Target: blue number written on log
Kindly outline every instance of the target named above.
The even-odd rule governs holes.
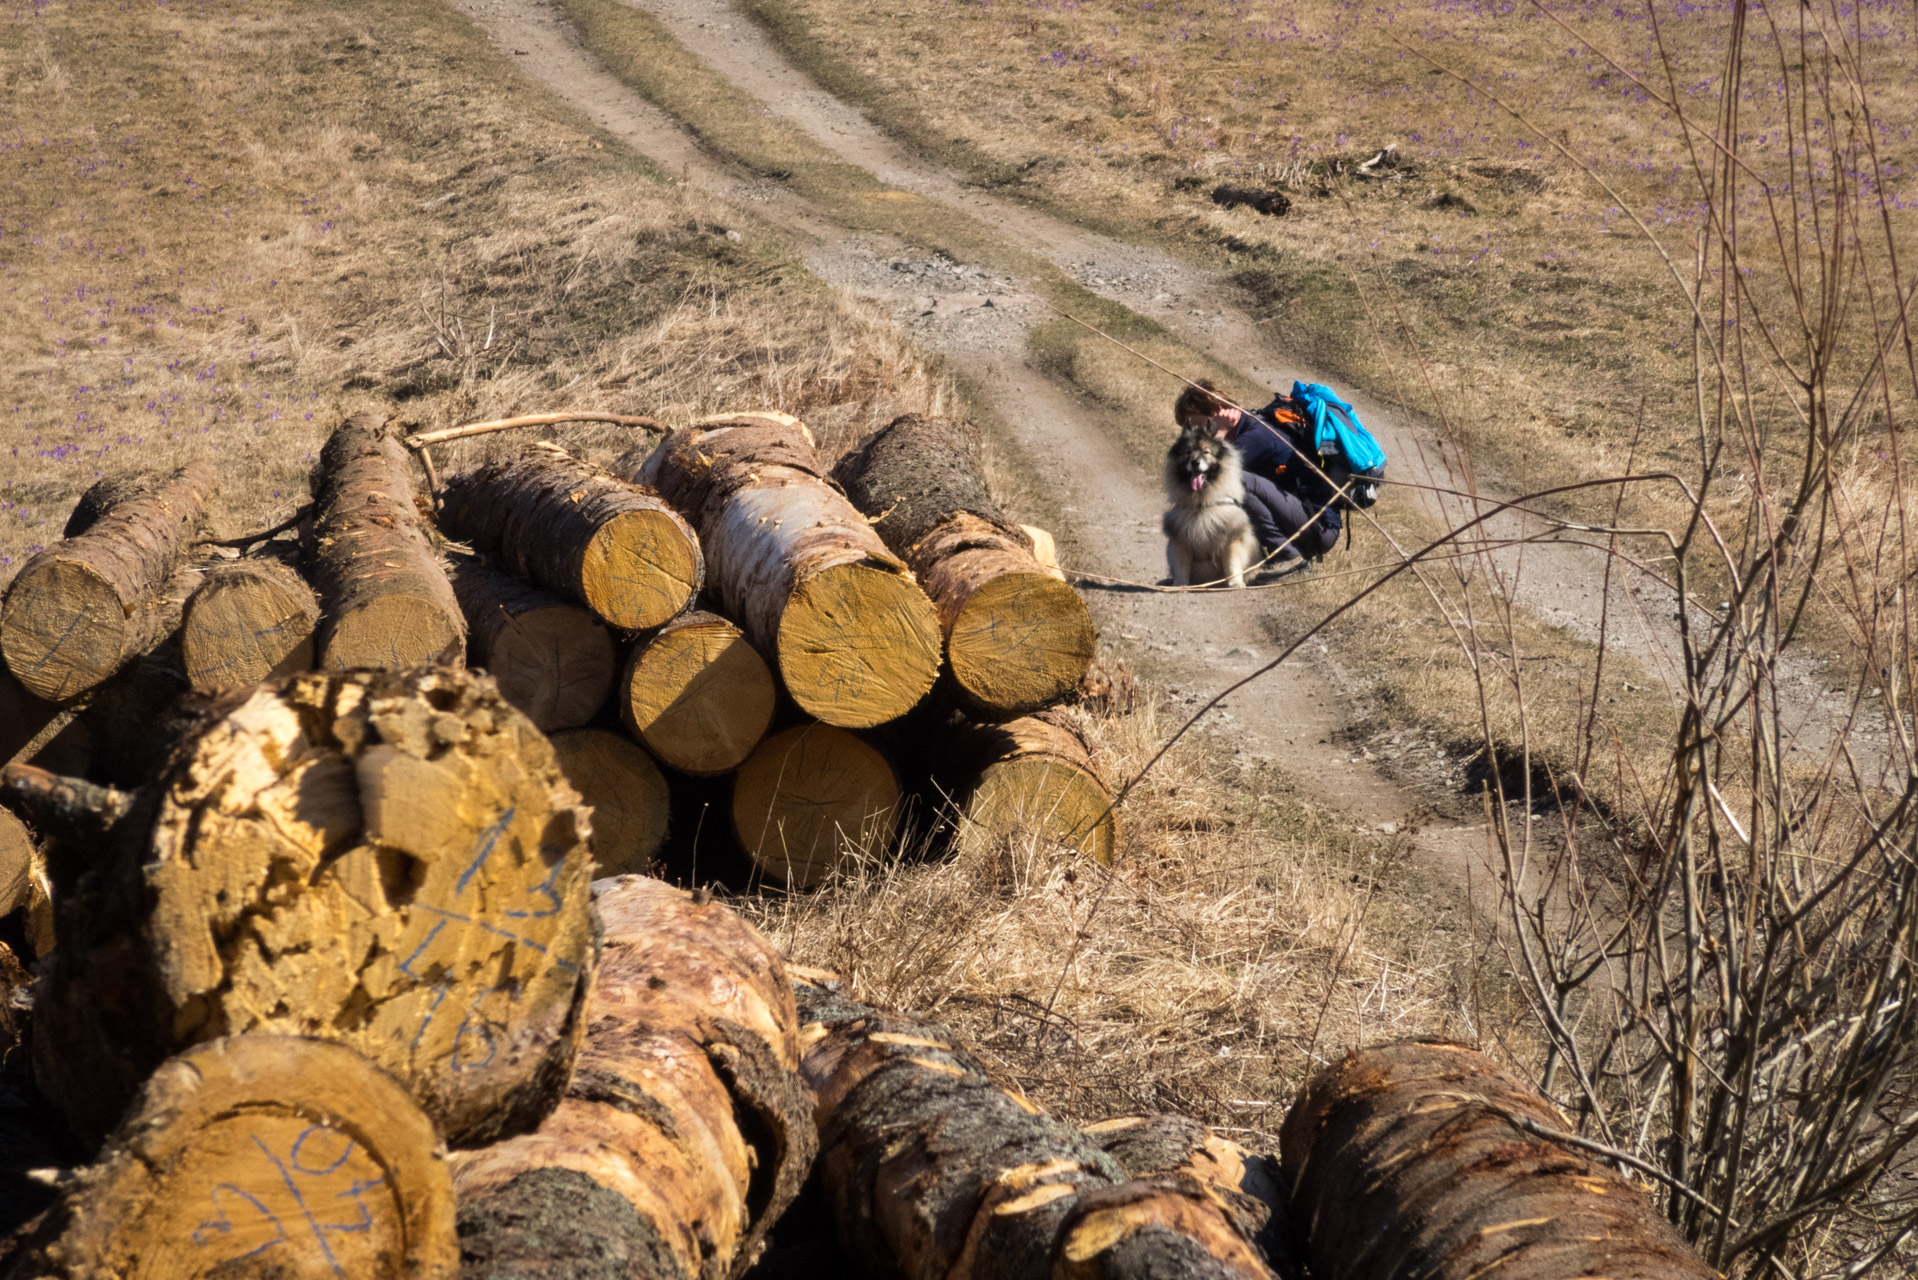
[[[477,1002],[489,991],[464,1004],[465,1015],[455,1035],[452,1065],[456,1071],[474,1070],[490,1065],[497,1053],[496,1031],[504,1027],[478,1011]],[[412,968],[449,922],[471,926],[524,945],[544,957],[549,948],[519,933],[459,912],[418,902],[419,909],[440,918],[398,968],[409,977],[425,982],[431,975]],[[507,919],[534,920],[556,916],[564,906],[555,885],[568,859],[562,855],[554,864],[544,881],[523,891],[528,896],[540,900],[525,910],[502,910],[501,915]],[[482,833],[474,859],[455,882],[455,897],[463,897],[471,882],[496,850],[516,814],[516,807],[510,807]],[[449,984],[443,980],[436,984],[436,995],[423,1016],[409,1049],[418,1048],[449,994]],[[578,963],[563,957],[551,957],[554,966],[576,972]],[[551,846],[541,845],[542,852],[555,852]],[[516,989],[510,998],[517,1000]]]
[[[249,1240],[265,1235],[270,1237],[237,1257],[252,1257],[284,1242],[291,1247],[296,1239],[316,1244],[329,1268],[343,1280],[346,1274],[332,1248],[329,1236],[369,1232],[373,1218],[363,1198],[365,1192],[384,1185],[384,1178],[356,1179],[343,1189],[329,1190],[325,1181],[345,1164],[357,1144],[337,1131],[321,1125],[304,1129],[282,1156],[255,1134],[251,1140],[278,1174],[279,1188],[259,1187],[259,1195],[234,1183],[218,1183],[209,1194],[216,1216],[201,1223],[192,1234],[194,1244],[203,1247]],[[267,1201],[291,1199],[276,1209]],[[322,1220],[343,1217],[345,1221]]]

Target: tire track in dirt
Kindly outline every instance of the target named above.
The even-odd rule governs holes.
[[[1100,411],[1026,361],[1027,333],[1053,316],[1025,298],[994,290],[984,274],[940,265],[952,283],[929,283],[923,253],[881,235],[847,231],[818,207],[709,155],[681,125],[615,78],[575,41],[561,18],[548,5],[520,0],[451,0],[481,25],[526,74],[587,115],[599,127],[689,186],[731,202],[789,238],[814,274],[890,308],[948,364],[1005,430],[995,444],[1056,510],[1059,540],[1074,563],[1116,578],[1153,582],[1164,574],[1158,485],[1105,427]],[[1318,645],[1309,658],[1296,658],[1229,699],[1214,715],[1213,731],[1229,735],[1248,764],[1268,760],[1304,792],[1363,826],[1397,828],[1418,865],[1489,913],[1498,903],[1485,829],[1434,819],[1430,797],[1400,785],[1375,760],[1340,741],[1354,720]],[[767,77],[769,107],[804,99],[816,134],[854,163],[870,160],[878,176],[932,198],[949,198],[1024,249],[1037,250],[1098,281],[1129,272],[1134,279],[1174,282],[1173,301],[1137,308],[1189,341],[1231,356],[1265,348],[1250,317],[1219,307],[1198,326],[1173,322],[1177,301],[1216,287],[1197,270],[1163,254],[1107,239],[929,175],[870,124],[792,74]],[[1103,634],[1176,693],[1210,695],[1275,656],[1257,591],[1195,595],[1097,591],[1088,593]],[[687,36],[713,15],[735,26],[687,44],[741,81],[748,63],[729,50],[745,20],[723,6],[660,0],[656,11]],[[1395,460],[1428,457],[1398,415],[1359,400],[1360,412],[1385,427]],[[947,306],[968,289],[988,294],[991,305]],[[1277,368],[1275,358],[1263,355],[1255,374]]]

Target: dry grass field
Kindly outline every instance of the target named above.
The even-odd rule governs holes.
[[[0,339],[11,354],[0,426],[0,574],[56,535],[71,500],[100,474],[212,457],[227,474],[226,533],[271,523],[299,501],[316,446],[344,410],[378,406],[425,427],[549,403],[652,413],[671,423],[738,403],[777,402],[847,433],[940,402],[938,381],[882,322],[827,293],[749,223],[689,197],[512,78],[477,34],[434,2],[295,6],[240,3],[117,9],[109,22],[93,4],[9,6],[0,57],[8,118]]]
[[[1709,122],[1735,5],[1440,1],[1376,8],[1324,0],[1033,0],[751,0],[750,8],[820,80],[925,148],[998,188],[1134,234],[1153,234],[1210,253],[1261,299],[1280,339],[1322,368],[1451,419],[1482,463],[1512,478],[1600,474],[1623,463],[1642,401],[1658,406],[1688,399],[1692,342],[1684,286],[1707,209],[1693,174],[1703,149],[1660,97]],[[1908,6],[1868,0],[1812,15],[1757,11],[1743,28],[1754,57],[1796,45],[1802,17],[1817,44],[1822,24],[1872,88],[1868,126],[1841,104],[1812,102],[1814,139],[1848,132],[1874,149],[1870,168],[1847,175],[1867,202],[1881,192],[1909,257],[1918,202],[1918,38]],[[1765,183],[1777,196],[1824,179],[1829,155],[1812,154],[1790,133],[1800,90],[1773,66],[1741,80],[1738,123],[1749,179],[1737,207],[1761,240]],[[1682,413],[1652,412],[1641,453],[1695,464],[1695,440]],[[1292,200],[1284,218],[1213,205],[1216,184],[1281,188]],[[1759,289],[1779,284],[1762,266],[1770,245],[1750,244]],[[1390,144],[1397,162],[1364,175],[1356,169]],[[1886,249],[1877,246],[1862,269],[1883,274]]]

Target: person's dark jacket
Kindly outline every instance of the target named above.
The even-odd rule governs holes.
[[[1334,494],[1333,487],[1300,460],[1288,434],[1262,414],[1244,414],[1230,442],[1239,450],[1245,472],[1269,478],[1281,490],[1296,495],[1309,513],[1325,509],[1319,523],[1329,532],[1341,528],[1340,514],[1336,507],[1328,507]]]

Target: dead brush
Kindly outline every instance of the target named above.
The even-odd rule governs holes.
[[[1701,112],[1675,92],[1672,62],[1641,79],[1585,45],[1675,118],[1691,146],[1689,180],[1708,215],[1691,244],[1657,248],[1691,314],[1693,455],[1644,461],[1636,438],[1609,496],[1612,512],[1575,523],[1608,554],[1605,577],[1661,583],[1675,599],[1664,666],[1678,712],[1665,751],[1632,750],[1607,705],[1608,631],[1585,667],[1572,757],[1542,771],[1533,762],[1554,748],[1528,707],[1555,697],[1518,662],[1477,661],[1489,821],[1502,865],[1507,914],[1499,941],[1545,1042],[1534,1068],[1590,1145],[1654,1184],[1673,1223],[1726,1275],[1834,1279],[1911,1274],[1918,1252],[1918,735],[1911,703],[1918,662],[1908,584],[1918,569],[1914,492],[1897,430],[1918,405],[1918,363],[1910,337],[1914,288],[1906,272],[1873,111],[1880,97],[1845,12],[1822,2],[1786,18],[1739,7],[1719,99]],[[1475,655],[1514,647],[1522,582],[1467,598],[1464,576],[1424,578]],[[1784,157],[1752,146],[1739,121],[1740,84],[1776,81],[1791,106]],[[1655,490],[1671,521],[1620,518],[1635,489]]]
[[[1413,959],[1399,944],[1403,912],[1379,886],[1378,844],[1302,812],[1290,814],[1291,840],[1277,834],[1274,823],[1233,809],[1231,768],[1192,745],[1169,756],[1127,803],[1126,855],[1111,868],[1023,836],[972,844],[958,856],[861,857],[820,892],[739,902],[796,963],[838,972],[864,1000],[923,1011],[949,1024],[1034,1098],[1062,1115],[1088,1121],[1143,1110],[1176,1110],[1265,1139],[1291,1091],[1311,1068],[1371,1034],[1461,1029],[1451,974],[1459,956],[1437,943]],[[1117,720],[1081,719],[1107,777],[1127,777],[1162,742],[1166,723],[1154,710]]]

